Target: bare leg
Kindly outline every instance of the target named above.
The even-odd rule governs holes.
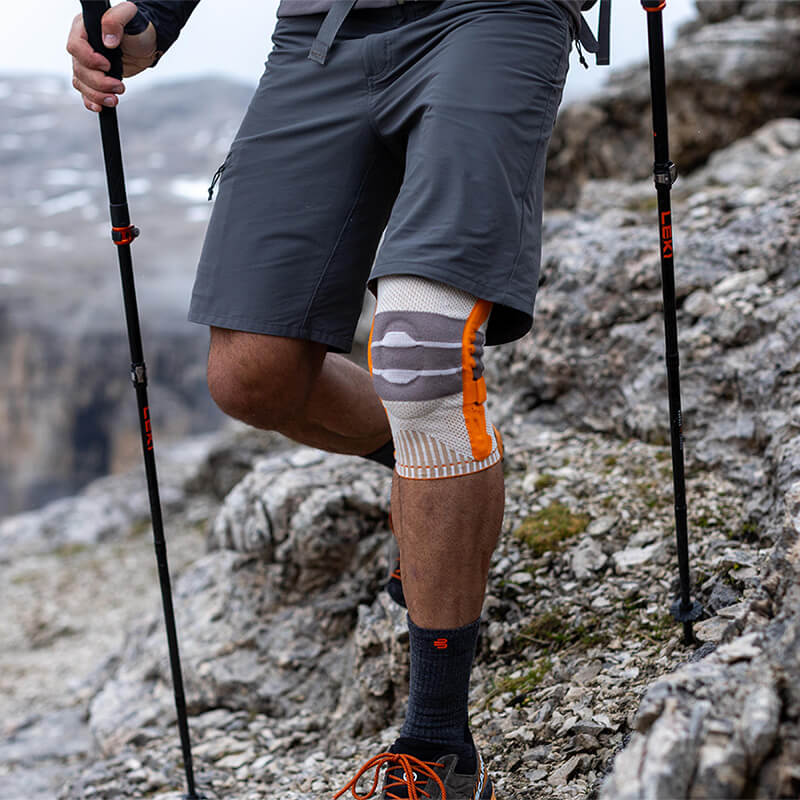
[[[399,545],[404,589],[410,615],[415,623],[422,628],[449,629],[467,625],[480,617],[491,556],[501,530],[504,502],[504,484],[502,464],[497,464],[486,470],[470,475],[438,480],[409,480],[394,476],[392,499],[393,520]]]
[[[278,431],[295,441],[329,451],[357,455],[367,455],[385,444],[392,436],[384,409],[373,388],[369,373],[340,355],[327,353],[326,346],[313,342],[212,328],[208,372],[209,388],[217,404],[226,413],[255,427]]]

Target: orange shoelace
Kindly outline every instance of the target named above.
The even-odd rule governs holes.
[[[441,800],[446,800],[447,796],[445,787],[441,779],[435,771],[434,767],[441,768],[445,765],[434,762],[424,762],[412,756],[403,754],[381,753],[364,764],[352,780],[334,796],[333,800],[337,799],[350,790],[355,800],[368,800],[375,795],[380,777],[380,771],[384,765],[394,765],[402,767],[403,775],[396,781],[394,775],[389,776],[385,785],[386,797],[396,800],[406,800],[397,794],[389,793],[389,789],[406,789],[408,800],[420,800],[424,797],[431,798],[430,794],[417,784],[427,784],[428,777],[432,779],[438,784],[441,791]],[[366,794],[358,794],[356,787],[361,777],[374,767],[375,773],[372,787]]]

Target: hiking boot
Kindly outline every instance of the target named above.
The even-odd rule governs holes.
[[[460,759],[458,754],[442,754],[430,760],[429,754],[436,751],[436,746],[426,745],[422,750],[427,750],[428,754],[417,757],[404,751],[411,750],[421,753],[419,745],[412,740],[401,738],[386,752],[379,754],[364,764],[352,780],[334,796],[333,800],[342,797],[349,790],[356,800],[368,800],[376,795],[381,769],[388,766],[379,800],[496,800],[493,785],[480,755],[475,749],[473,759]],[[362,776],[374,768],[372,787],[364,794],[357,793],[357,785]]]

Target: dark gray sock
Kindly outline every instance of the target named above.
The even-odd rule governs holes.
[[[408,622],[410,641],[411,670],[408,711],[400,736],[457,747],[463,747],[468,726],[468,700],[469,682],[479,629],[479,619],[469,625],[455,629],[424,629],[415,625],[409,615]]]
[[[364,455],[363,458],[379,463],[393,470],[395,466],[394,445],[392,437],[388,442],[384,445],[371,453]]]

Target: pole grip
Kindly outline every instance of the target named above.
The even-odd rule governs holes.
[[[81,0],[83,20],[90,44],[94,50],[109,60],[111,67],[107,74],[121,81],[123,68],[122,63],[122,53],[119,46],[112,49],[108,48],[103,44],[101,22],[103,15],[111,8],[109,0]]]

